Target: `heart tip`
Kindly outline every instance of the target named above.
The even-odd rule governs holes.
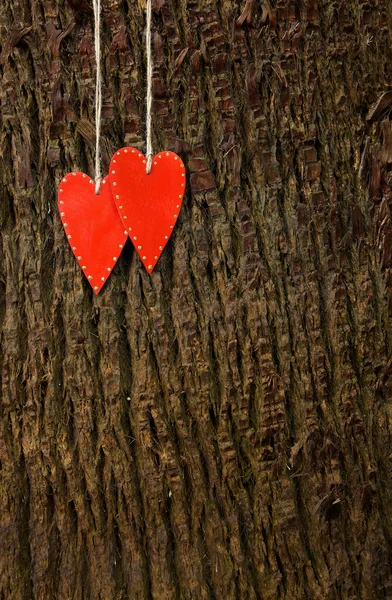
[[[145,266],[145,269],[147,273],[151,275],[154,270],[156,265],[152,266],[152,268],[149,268]]]

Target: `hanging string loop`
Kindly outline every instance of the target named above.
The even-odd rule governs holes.
[[[153,66],[151,40],[152,8],[152,0],[147,0],[146,29],[146,43],[147,65],[147,95],[146,102],[147,106],[146,123],[146,156],[147,160],[146,165],[146,173],[149,174],[151,170],[153,154],[152,149],[152,99],[152,90]]]
[[[94,39],[95,49],[96,71],[96,82],[95,105],[95,124],[96,134],[95,157],[95,191],[97,195],[100,193],[102,175],[101,171],[100,150],[101,124],[102,102],[102,81],[101,58],[101,30],[101,0],[93,0],[94,22]]]

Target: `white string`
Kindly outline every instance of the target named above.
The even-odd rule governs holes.
[[[152,4],[151,0],[147,0],[146,36],[147,66],[147,97],[146,134],[146,155],[147,159],[146,168],[146,173],[149,174],[151,170],[152,160],[153,156],[152,149],[152,137],[151,132],[152,120],[151,116],[152,110],[152,89],[153,67],[151,41]]]
[[[95,152],[95,188],[96,194],[99,194],[100,190],[102,176],[101,172],[100,157],[100,145],[101,123],[102,101],[102,83],[101,60],[100,20],[101,4],[101,0],[93,0],[94,20],[94,35],[95,49],[96,71],[96,85],[95,108],[96,145]]]

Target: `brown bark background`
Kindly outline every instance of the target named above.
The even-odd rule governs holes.
[[[187,166],[188,189],[177,227],[152,277],[146,273],[129,242],[101,295],[95,298],[71,254],[56,210],[56,189],[62,175],[74,169],[94,173],[94,61],[91,6],[87,0],[2,0],[0,8],[1,130],[0,284],[1,378],[0,439],[0,600],[90,600],[204,600],[363,600],[392,598],[391,437],[392,413],[392,169],[392,6],[389,0],[155,0],[153,19],[154,58],[154,148],[178,151]],[[144,2],[103,0],[102,29],[104,64],[103,163],[106,170],[111,154],[125,143],[144,150],[145,97]]]

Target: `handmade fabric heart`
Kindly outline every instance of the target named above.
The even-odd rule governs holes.
[[[165,151],[158,154],[153,158],[151,172],[146,175],[146,158],[141,152],[134,148],[129,147],[118,150],[113,157],[110,166],[110,183],[114,200],[123,224],[139,255],[147,271],[151,273],[159,259],[172,233],[180,212],[186,184],[185,168],[181,158],[171,151]]]
[[[82,270],[97,295],[109,276],[120,255],[127,238],[127,233],[123,227],[114,204],[108,177],[102,181],[101,189],[99,194],[95,194],[95,184],[86,174],[79,172],[67,174],[61,181],[58,192],[58,205],[62,222],[69,242],[73,252]]]

